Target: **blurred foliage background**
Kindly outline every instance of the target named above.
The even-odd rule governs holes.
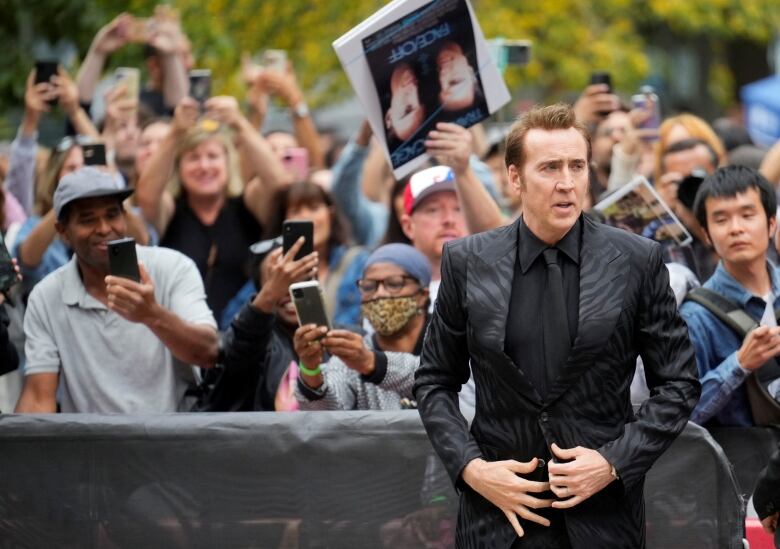
[[[777,0],[550,0],[543,2],[519,2],[515,0],[472,0],[486,37],[525,38],[533,41],[532,61],[527,67],[510,69],[506,76],[512,92],[530,90],[539,99],[570,98],[586,85],[592,69],[610,69],[616,90],[630,94],[653,73],[663,74],[662,56],[652,56],[680,43],[690,44],[707,58],[706,88],[714,104],[724,107],[736,100],[734,62],[729,60],[729,44],[737,42],[761,52],[780,29],[780,11]],[[287,49],[311,106],[322,106],[352,95],[330,43],[386,3],[381,0],[176,0],[167,2],[179,11],[185,31],[192,42],[197,67],[213,70],[215,92],[243,96],[239,73],[241,52],[255,53],[267,48]],[[74,75],[97,29],[123,11],[142,17],[150,15],[158,0],[0,0],[0,118],[0,134],[7,136],[11,123],[10,114],[21,107],[25,77],[37,57],[57,56]],[[130,45],[113,56],[108,67],[142,65],[142,46]]]

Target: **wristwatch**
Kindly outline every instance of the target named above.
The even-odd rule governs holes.
[[[612,476],[614,480],[618,480],[620,478],[618,474],[614,465],[612,465],[611,468],[611,476]]]
[[[292,113],[295,118],[300,119],[308,117],[310,114],[308,107],[305,102],[301,101],[292,108]]]

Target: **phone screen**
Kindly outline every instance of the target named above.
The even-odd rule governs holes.
[[[211,95],[211,71],[207,69],[194,69],[189,72],[189,78],[190,88],[189,95],[202,105]]]
[[[285,221],[283,224],[283,253],[287,253],[289,250],[302,235],[305,239],[303,245],[296,255],[294,260],[298,260],[313,252],[313,223],[310,221]]]
[[[84,164],[88,166],[103,166],[107,165],[105,145],[101,143],[94,143],[92,144],[88,144],[82,145],[82,149],[84,158]]]

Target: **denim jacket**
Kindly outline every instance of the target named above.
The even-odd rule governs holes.
[[[702,384],[701,397],[691,416],[691,421],[702,425],[710,421],[717,425],[732,426],[754,426],[744,381],[750,373],[741,367],[737,359],[737,352],[743,342],[736,333],[699,304],[687,300],[682,306],[680,312],[688,327],[690,339],[694,345],[699,376]],[[764,298],[753,295],[728,273],[721,262],[712,276],[703,286],[739,304],[758,322],[763,315],[766,305]],[[773,308],[780,308],[780,270],[768,261],[767,266],[772,281]]]

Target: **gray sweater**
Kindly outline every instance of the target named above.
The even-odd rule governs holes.
[[[302,410],[401,410],[400,399],[405,398],[413,399],[412,390],[414,382],[414,374],[419,364],[419,355],[400,352],[384,352],[377,350],[372,337],[366,336],[363,341],[375,354],[375,370],[370,376],[364,376],[346,366],[338,357],[332,356],[322,367],[324,382],[318,389],[309,388],[299,377],[294,393]]]

